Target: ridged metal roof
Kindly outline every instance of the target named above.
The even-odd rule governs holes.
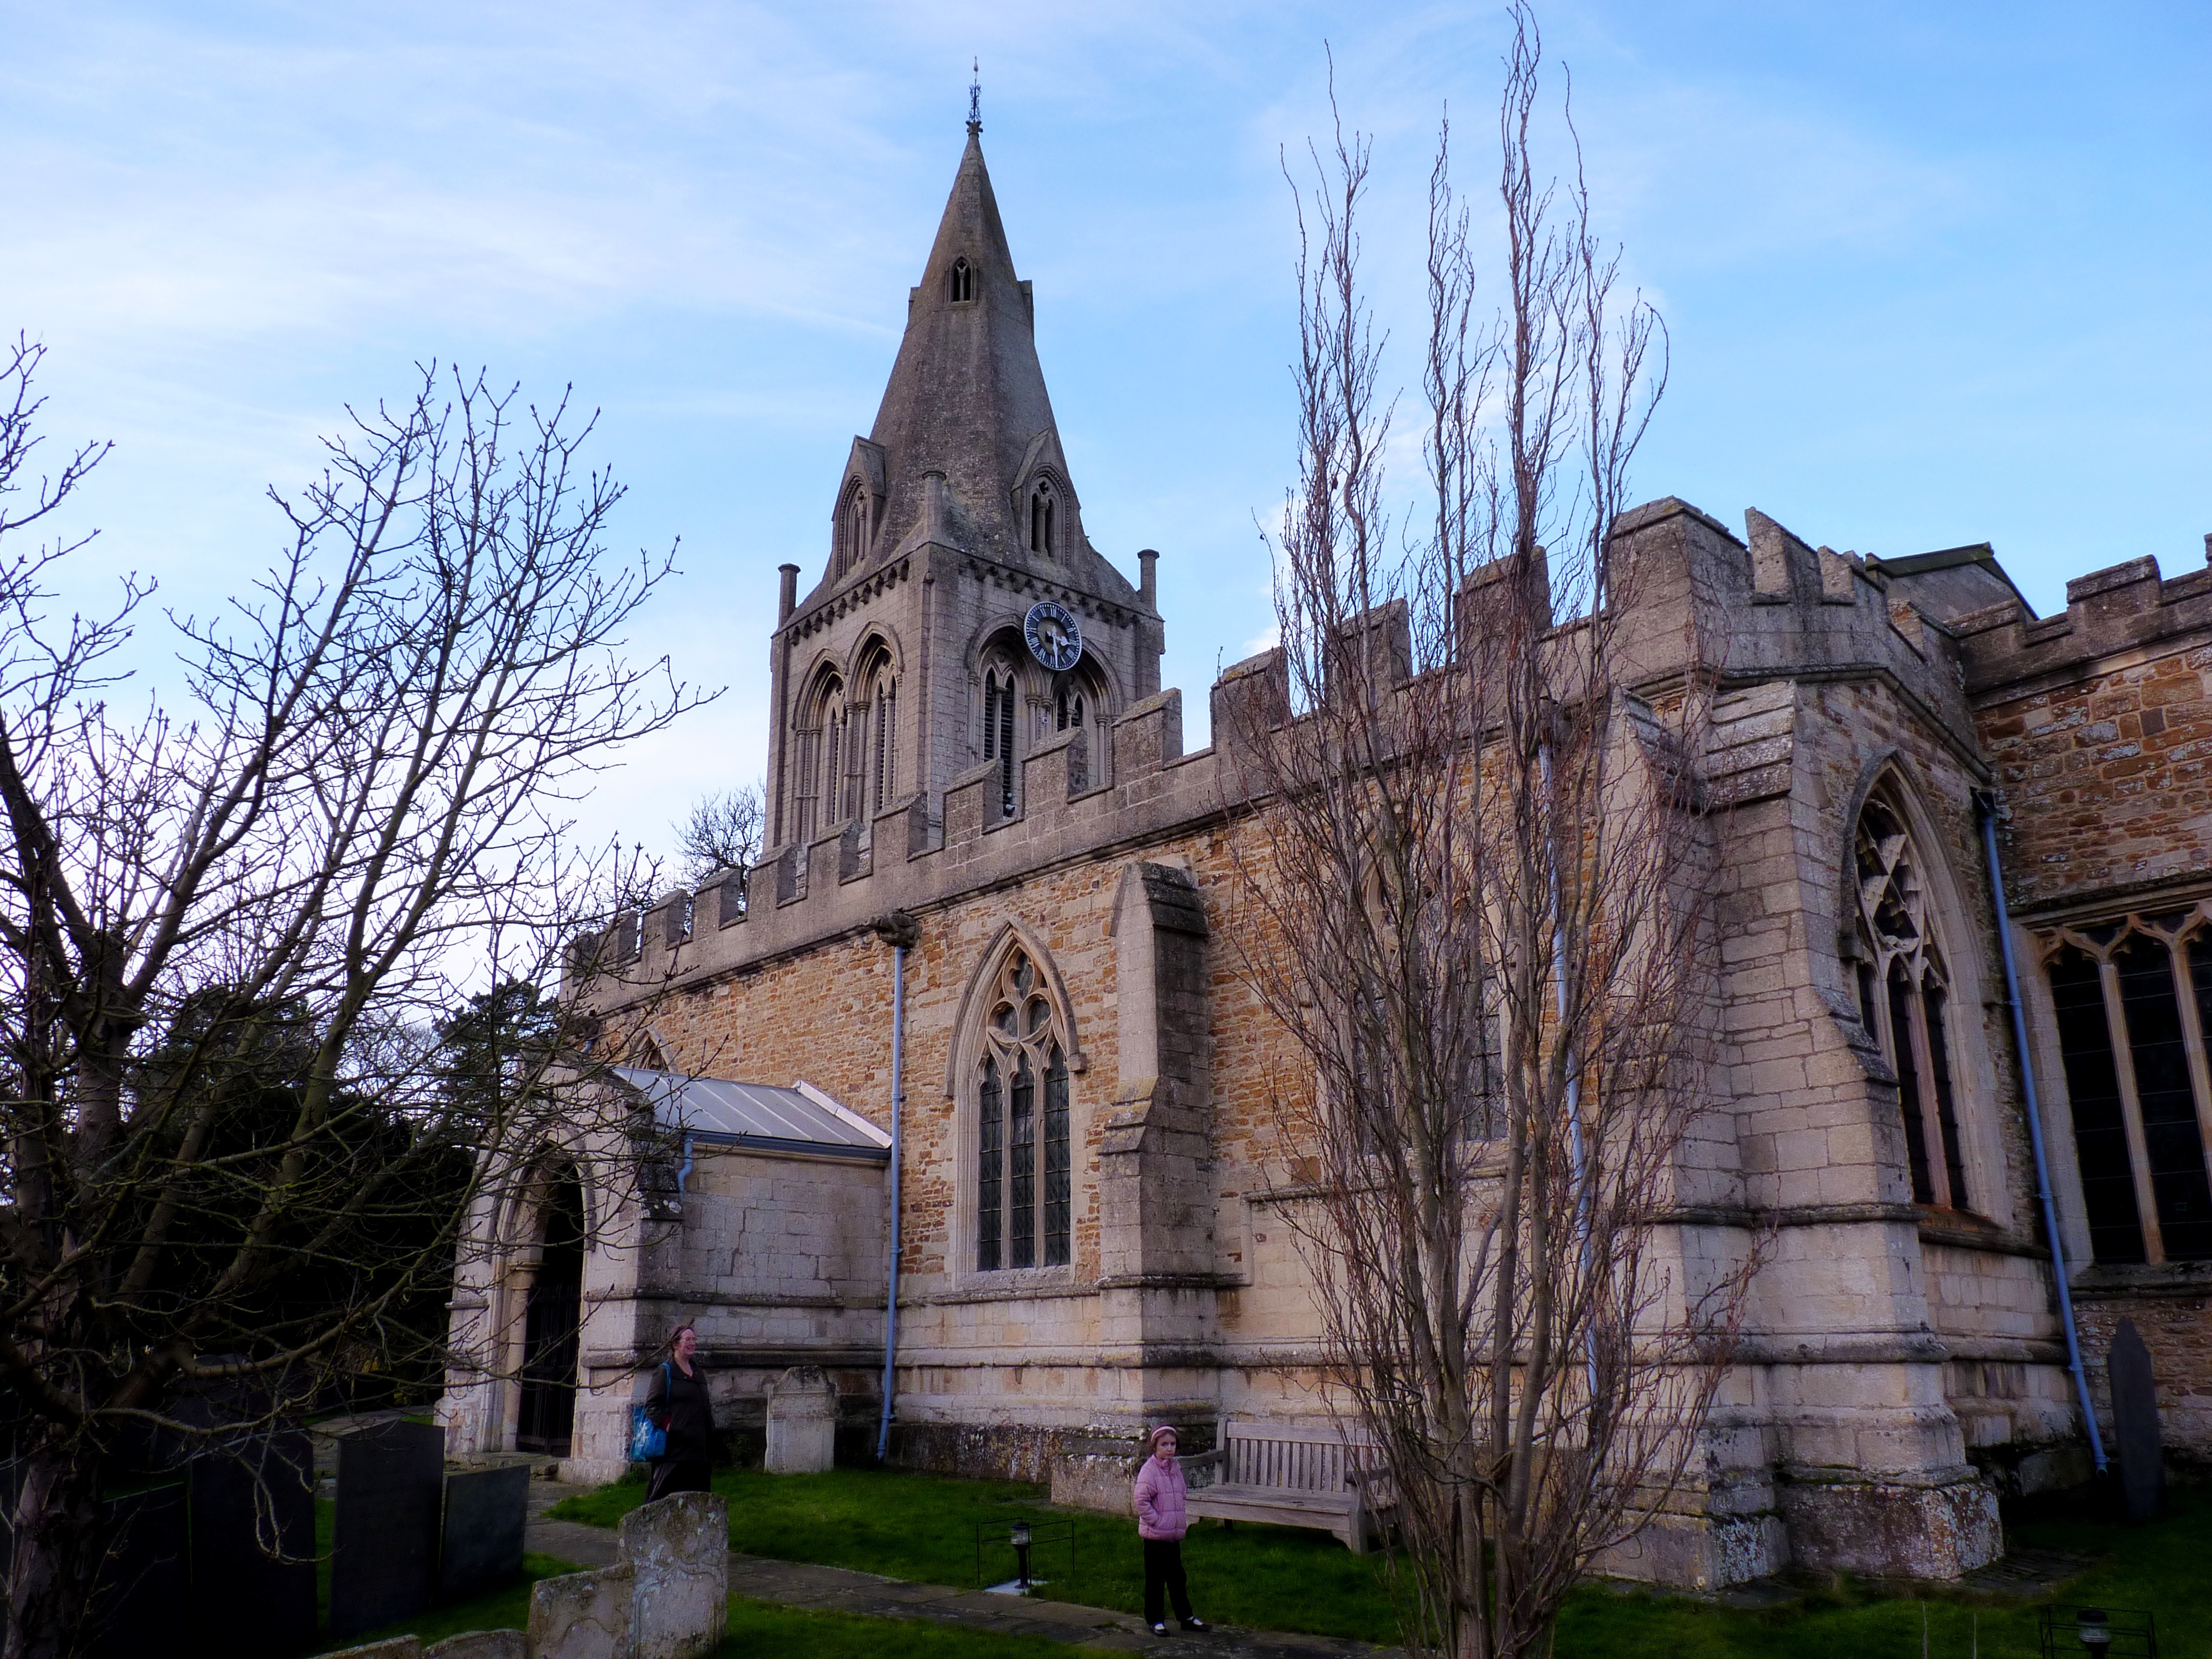
[[[705,1141],[771,1151],[795,1151],[889,1162],[889,1137],[817,1091],[726,1079],[684,1076],[640,1068],[616,1067],[613,1075],[650,1101],[658,1124]]]

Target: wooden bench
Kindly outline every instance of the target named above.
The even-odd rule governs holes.
[[[1395,1502],[1376,1449],[1357,1431],[1346,1431],[1332,1422],[1303,1423],[1243,1420],[1223,1423],[1220,1444],[1214,1451],[1183,1460],[1189,1469],[1212,1465],[1221,1470],[1215,1483],[1188,1492],[1187,1510],[1190,1517],[1266,1522],[1331,1532],[1357,1554],[1365,1553],[1370,1528],[1384,1523]]]

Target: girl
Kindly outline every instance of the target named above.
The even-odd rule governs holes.
[[[666,1433],[664,1455],[653,1461],[647,1502],[679,1492],[708,1491],[713,1425],[710,1403],[703,1379],[693,1364],[698,1340],[694,1328],[688,1323],[678,1326],[671,1339],[668,1359],[654,1371],[647,1404]]]
[[[1186,1510],[1187,1482],[1177,1459],[1177,1434],[1172,1425],[1160,1425],[1150,1433],[1151,1453],[1139,1469],[1134,1486],[1134,1502],[1143,1547],[1145,1571],[1145,1616],[1156,1637],[1169,1634],[1164,1608],[1164,1589],[1185,1632],[1205,1632],[1210,1627],[1191,1610],[1181,1553],[1181,1541],[1188,1528]]]

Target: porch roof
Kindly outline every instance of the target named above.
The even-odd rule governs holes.
[[[770,1152],[793,1152],[888,1164],[890,1139],[883,1131],[801,1079],[790,1088],[731,1079],[696,1077],[635,1067],[616,1067],[613,1076],[650,1102],[657,1123],[668,1129],[690,1134],[696,1142]]]

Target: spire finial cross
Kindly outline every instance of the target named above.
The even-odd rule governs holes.
[[[981,125],[980,118],[980,58],[971,61],[971,73],[970,98],[967,125],[969,135],[972,137],[980,135]]]

